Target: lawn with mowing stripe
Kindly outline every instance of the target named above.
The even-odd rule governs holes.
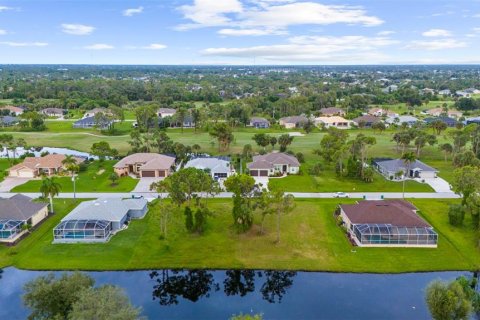
[[[465,221],[465,228],[454,228],[449,226],[447,212],[450,200],[413,200],[424,216],[440,234],[438,248],[366,248],[352,247],[341,229],[336,224],[332,214],[339,202],[352,203],[352,199],[298,199],[295,210],[282,218],[280,244],[275,244],[275,216],[267,217],[265,224],[266,234],[260,236],[258,224],[261,217],[255,216],[255,226],[246,234],[236,234],[232,229],[231,200],[223,199],[209,200],[209,206],[215,215],[208,219],[208,225],[203,235],[193,235],[186,232],[182,207],[172,213],[166,240],[161,237],[159,225],[160,216],[158,206],[154,203],[144,219],[132,221],[127,229],[118,233],[106,244],[52,244],[52,229],[73,206],[72,200],[56,200],[58,213],[17,246],[12,248],[0,247],[0,267],[10,265],[26,269],[54,269],[109,270],[175,268],[205,268],[220,269],[241,268],[267,269],[312,270],[318,271],[395,273],[402,272],[452,270],[477,270],[480,265],[480,254],[477,247],[475,231],[468,227],[469,217]]]
[[[117,162],[107,160],[103,162],[98,161],[94,161],[88,164],[87,170],[79,173],[76,182],[76,192],[129,192],[133,190],[138,182],[139,181],[128,176],[122,177],[113,185],[109,178],[113,171],[113,165]],[[11,192],[39,192],[42,182],[41,180],[31,180],[24,184],[16,187]],[[56,181],[61,185],[61,192],[73,192],[73,183],[70,176],[65,176],[61,177],[56,177]]]

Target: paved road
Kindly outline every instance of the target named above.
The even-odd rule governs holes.
[[[128,198],[134,196],[143,196],[146,198],[155,198],[159,196],[159,193],[149,192],[132,192],[130,193],[77,193],[76,197],[81,199],[96,198]],[[402,198],[402,192],[390,192],[386,193],[376,192],[368,192],[362,193],[358,192],[356,193],[349,193],[351,199],[352,198],[361,199],[365,197],[367,199],[381,199],[382,195],[386,199]],[[435,193],[405,193],[405,198],[442,199],[453,199],[460,198],[460,196],[451,192],[439,192]],[[335,198],[335,193],[289,193],[298,198]],[[60,193],[57,198],[74,198],[74,193]],[[232,193],[225,192],[217,195],[216,198],[232,198]],[[17,193],[10,193],[6,192],[4,193],[0,193],[0,197],[9,198]],[[36,198],[40,196],[40,193],[22,193],[25,195]],[[163,198],[166,194],[160,194]]]

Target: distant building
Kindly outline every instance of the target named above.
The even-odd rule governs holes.
[[[297,128],[301,128],[304,124],[308,122],[308,118],[304,116],[291,116],[289,117],[280,118],[278,123],[288,129]]]
[[[0,127],[9,127],[15,125],[19,123],[19,121],[17,117],[7,116],[0,116]]]
[[[348,129],[351,127],[352,121],[339,116],[331,116],[329,117],[319,117],[315,118],[314,122],[316,126],[322,126],[326,128],[334,127],[338,129]]]
[[[66,110],[59,108],[44,108],[46,109],[42,109],[40,113],[48,117],[63,117],[66,112]]]
[[[405,123],[410,127],[411,127],[420,121],[415,117],[407,115],[402,115],[404,116],[387,117],[387,118],[385,121],[389,124],[396,124],[401,125],[404,123]]]
[[[250,121],[249,125],[255,128],[268,128],[270,127],[270,123],[266,118],[258,117],[252,117],[251,119],[250,117]]]
[[[320,109],[320,114],[324,116],[345,116],[346,114],[346,112],[342,109],[335,107],[330,107],[326,108]]]
[[[11,113],[9,114],[12,115],[18,116],[22,114],[23,114],[24,110],[23,108],[15,106],[2,106],[4,107],[0,107],[0,110],[7,110]]]
[[[111,111],[106,108],[95,108],[93,109],[85,112],[83,118],[94,118],[97,113],[101,113],[105,115],[112,116],[113,114]]]
[[[438,117],[432,117],[426,118],[424,119],[425,123],[429,124],[436,121],[441,121],[445,123],[448,127],[455,127],[457,123],[457,120],[447,117],[442,116]]]
[[[426,115],[427,114],[431,116],[437,117],[445,114],[449,117],[455,118],[457,119],[463,116],[463,113],[460,111],[452,109],[453,110],[450,109],[446,111],[445,112],[443,108],[434,108],[426,111]]]
[[[96,128],[102,130],[107,129],[112,125],[113,121],[104,119],[97,123],[97,122],[94,116],[89,117],[85,118],[75,121],[73,124],[73,128],[83,128],[81,129],[90,128]]]
[[[450,96],[451,95],[451,91],[448,89],[443,89],[445,90],[441,90],[437,93],[440,95],[446,96]]]
[[[374,123],[381,122],[381,118],[371,115],[365,115],[352,119],[353,123],[357,126],[361,126],[362,123],[363,125],[363,126],[367,128],[371,127]]]
[[[176,109],[170,108],[159,108],[157,111],[158,116],[161,118],[169,117],[173,117],[176,113]]]

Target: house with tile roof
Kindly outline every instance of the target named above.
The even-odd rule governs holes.
[[[175,158],[170,156],[156,153],[135,153],[127,156],[114,165],[114,171],[120,176],[132,174],[142,178],[146,177],[153,178],[160,178],[169,176],[173,172],[173,168],[175,164]]]
[[[10,177],[33,178],[43,175],[51,176],[60,173],[66,169],[66,168],[62,161],[65,160],[66,156],[62,154],[49,154],[42,157],[26,157],[23,162],[13,166],[8,171]],[[85,161],[85,159],[77,157],[74,158],[78,164],[79,164]]]
[[[230,162],[226,160],[213,157],[200,157],[198,158],[192,159],[187,162],[184,168],[191,168],[191,167],[202,170],[207,171],[211,175],[213,179],[220,179],[227,178],[236,172]]]

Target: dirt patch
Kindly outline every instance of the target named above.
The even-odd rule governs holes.
[[[100,175],[102,175],[105,171],[105,169],[101,169],[95,174]]]

